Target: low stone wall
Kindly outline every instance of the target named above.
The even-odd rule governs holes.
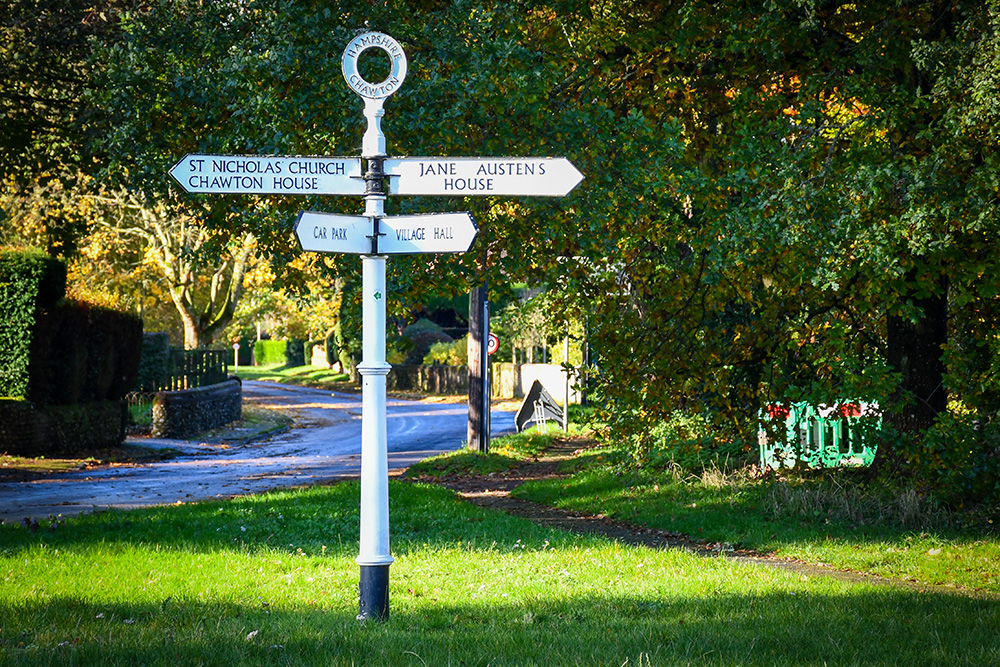
[[[70,453],[89,449],[118,446],[124,439],[125,416],[123,403],[119,401],[107,401],[36,408],[31,402],[16,400],[0,400],[0,452],[24,456],[35,456],[53,453]]]
[[[468,369],[463,366],[421,365],[394,365],[387,377],[387,386],[388,390],[405,391],[416,391],[435,394],[450,395],[458,395],[467,394],[469,390],[468,377]]]
[[[242,410],[242,385],[238,378],[233,377],[228,381],[209,386],[186,390],[157,392],[154,397],[152,436],[157,437],[182,437],[205,430],[218,427],[240,418]]]

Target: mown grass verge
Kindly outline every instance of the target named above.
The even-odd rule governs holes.
[[[407,476],[414,479],[441,480],[473,475],[481,476],[504,471],[521,462],[537,459],[552,443],[560,434],[555,432],[545,433],[530,431],[520,434],[513,434],[502,436],[491,441],[489,453],[483,454],[465,449],[450,452],[426,459],[407,468]]]
[[[391,568],[391,615],[388,623],[357,622],[358,485],[352,483],[214,502],[70,518],[54,532],[0,525],[0,663],[14,665],[115,664],[493,665],[656,664],[697,665],[853,664],[978,665],[1000,661],[1000,602],[843,582],[694,556],[683,552],[624,547],[604,540],[574,536],[460,502],[450,491],[421,484],[390,483],[394,563]]]
[[[292,367],[282,364],[275,364],[266,366],[241,366],[236,374],[242,379],[268,381],[305,386],[331,389],[352,387],[347,374],[308,365],[304,366]]]
[[[755,476],[751,467],[728,472],[711,465],[695,474],[678,466],[637,467],[618,449],[588,451],[586,460],[567,464],[575,472],[563,478],[531,481],[513,490],[513,496],[565,509],[601,515],[626,523],[686,534],[694,538],[773,554],[778,557],[827,564],[839,569],[863,572],[928,584],[943,584],[1000,594],[1000,536],[986,523],[967,525],[915,493],[859,484],[849,471],[799,477]]]

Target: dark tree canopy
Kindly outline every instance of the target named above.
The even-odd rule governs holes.
[[[993,424],[1000,402],[997,231],[1000,64],[997,5],[969,0],[896,0],[889,2],[647,0],[592,3],[579,1],[323,2],[304,0],[157,0],[114,15],[87,59],[79,29],[58,57],[38,57],[2,86],[69,71],[73,85],[61,89],[52,77],[37,91],[59,90],[57,112],[79,119],[79,99],[86,99],[98,140],[89,150],[106,157],[104,177],[226,232],[252,232],[280,266],[297,251],[290,230],[297,210],[358,211],[357,200],[188,196],[177,191],[166,171],[186,153],[358,155],[363,128],[360,100],[345,86],[339,69],[343,47],[359,30],[380,29],[402,42],[411,63],[405,86],[387,102],[383,126],[391,155],[543,155],[569,157],[587,179],[565,200],[389,198],[389,213],[471,209],[483,232],[467,256],[392,258],[391,279],[400,310],[430,293],[452,296],[485,277],[494,290],[522,281],[564,287],[566,312],[587,313],[595,356],[594,380],[618,434],[639,436],[680,408],[710,415],[728,441],[750,446],[761,405],[773,401],[868,399],[885,407],[895,435],[880,451],[899,465],[934,460],[939,470],[990,452]],[[37,105],[14,110],[9,146],[33,147],[59,114]],[[333,276],[356,270],[351,257],[323,263]],[[977,443],[973,448],[949,446],[943,431]],[[50,23],[62,15],[39,2],[37,15]]]

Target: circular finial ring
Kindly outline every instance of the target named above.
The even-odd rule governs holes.
[[[345,79],[352,90],[363,97],[373,99],[384,99],[396,92],[405,78],[407,71],[407,60],[401,45],[391,37],[379,32],[367,32],[354,38],[345,49],[342,60],[342,68]],[[380,48],[389,56],[391,63],[390,73],[384,81],[374,84],[367,81],[359,74],[358,61],[362,53],[371,48]]]

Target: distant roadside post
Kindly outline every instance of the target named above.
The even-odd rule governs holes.
[[[299,214],[294,231],[304,251],[357,254],[362,256],[363,351],[358,370],[362,378],[362,439],[359,568],[359,619],[388,619],[390,563],[386,410],[386,377],[391,367],[385,360],[386,322],[386,260],[388,255],[423,253],[463,253],[471,247],[478,229],[468,212],[397,216],[385,216],[384,203],[387,195],[492,195],[564,196],[584,178],[565,158],[479,158],[413,157],[387,158],[385,137],[381,128],[384,100],[399,90],[407,74],[407,60],[401,45],[388,35],[369,31],[351,39],[342,56],[342,70],[348,86],[363,99],[367,124],[360,158],[336,157],[186,155],[169,172],[186,192],[304,195],[361,195],[365,201],[365,211],[358,216],[304,211]],[[372,48],[382,50],[391,63],[388,77],[380,83],[368,83],[359,72],[359,57]],[[489,414],[488,391],[483,391],[484,411]]]

